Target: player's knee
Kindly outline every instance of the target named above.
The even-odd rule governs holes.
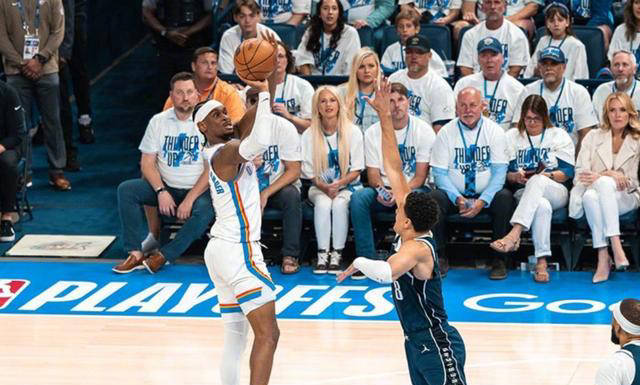
[[[279,340],[280,336],[280,331],[278,326],[276,322],[272,322],[274,323],[268,327],[262,328],[258,331],[254,331],[256,341],[263,345],[263,346],[267,346],[275,350]]]

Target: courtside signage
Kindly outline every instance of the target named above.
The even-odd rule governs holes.
[[[110,265],[55,262],[2,262],[0,266],[0,314],[55,314],[187,317],[220,317],[216,292],[207,275],[205,267],[201,265],[170,265],[154,276],[140,270],[123,276],[110,272]],[[470,270],[453,270],[445,280],[444,291],[447,310],[452,321],[477,322],[584,323],[610,323],[609,306],[625,297],[640,297],[639,273],[618,274],[621,278],[593,288],[588,274],[574,273],[560,273],[552,276],[553,282],[548,285],[535,285],[526,273],[515,272],[505,281],[494,282],[488,280],[484,271]],[[392,321],[397,320],[389,287],[369,281],[350,281],[337,286],[334,275],[315,276],[306,269],[295,275],[283,276],[273,269],[272,274],[278,290],[277,313],[279,318],[306,319],[371,320]]]

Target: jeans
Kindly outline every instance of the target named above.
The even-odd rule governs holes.
[[[14,87],[20,96],[22,105],[25,111],[28,129],[35,127],[35,122],[30,121],[33,115],[32,110],[34,99],[36,103],[44,124],[44,141],[47,152],[49,168],[50,174],[61,173],[66,164],[66,154],[62,130],[60,121],[59,82],[59,77],[57,72],[51,74],[43,75],[40,79],[33,81],[21,75],[7,75],[7,82]],[[31,142],[27,139],[26,151],[28,168],[31,169]]]
[[[145,219],[142,210],[143,205],[158,206],[157,196],[151,185],[145,179],[132,179],[121,183],[118,187],[118,205],[122,228],[122,237],[125,251],[140,251],[142,238],[140,233]],[[162,246],[160,251],[167,260],[171,262],[180,256],[196,239],[200,238],[213,219],[213,209],[210,194],[206,191],[196,199],[193,205],[191,215],[178,232],[173,240]],[[166,188],[178,206],[182,202],[190,190],[184,189],[177,189],[167,186]]]
[[[287,185],[273,195],[269,198],[266,207],[272,207],[282,211],[282,217],[283,241],[281,253],[284,256],[298,257],[300,253],[300,237],[302,225],[302,218],[301,199],[299,190],[294,185]]]
[[[17,190],[18,172],[17,168],[18,160],[18,153],[14,150],[6,150],[0,154],[0,213],[6,213],[15,211],[16,207],[16,198]]]
[[[492,220],[493,240],[501,239],[508,233],[509,227],[509,221],[513,213],[515,204],[512,192],[504,187],[503,189],[496,193],[488,208],[486,207],[479,213],[488,213]],[[438,255],[442,257],[445,256],[445,247],[448,239],[446,229],[448,215],[459,212],[457,208],[449,199],[446,193],[441,190],[433,190],[431,195],[439,205],[439,219],[433,229]],[[506,260],[508,254],[496,252],[496,257]]]
[[[377,191],[371,187],[367,187],[354,192],[351,198],[350,207],[351,222],[353,227],[356,253],[356,256],[361,256],[377,260],[378,256],[375,249],[375,245],[372,222],[372,214],[376,212],[392,212],[396,210],[396,205],[389,207],[383,205],[377,201]],[[413,191],[428,191],[426,187],[422,187]]]

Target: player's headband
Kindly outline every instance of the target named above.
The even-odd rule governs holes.
[[[615,319],[622,329],[626,332],[632,335],[640,335],[640,325],[636,325],[625,318],[620,309],[620,303],[615,303],[617,304],[612,305],[612,312]]]
[[[214,99],[209,100],[201,106],[199,108],[195,113],[193,119],[195,124],[197,124],[205,119],[209,114],[213,110],[224,105]]]

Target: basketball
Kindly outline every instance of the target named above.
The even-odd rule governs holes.
[[[236,73],[243,78],[250,80],[263,80],[267,78],[270,73],[274,70],[275,64],[274,58],[276,51],[275,47],[271,45],[268,41],[255,38],[251,38],[242,42],[236,51],[234,57],[234,61]]]

